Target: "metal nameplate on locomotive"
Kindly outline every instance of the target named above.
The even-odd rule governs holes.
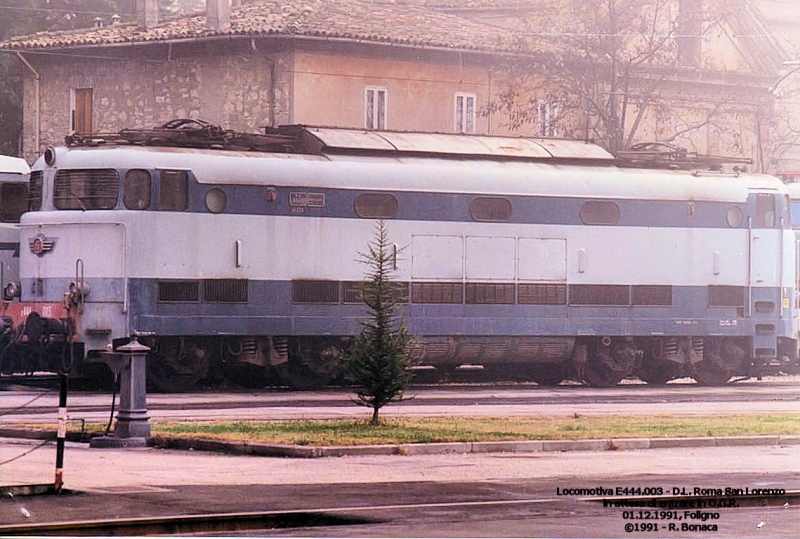
[[[325,193],[294,192],[290,192],[289,201],[289,205],[292,207],[312,207],[320,208],[325,206]]]

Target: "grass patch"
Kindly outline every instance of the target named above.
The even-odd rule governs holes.
[[[605,439],[612,438],[719,436],[772,435],[800,434],[800,414],[783,414],[711,416],[632,416],[634,415],[507,418],[474,418],[462,417],[386,419],[378,426],[371,426],[364,420],[305,420],[272,422],[246,421],[176,422],[164,421],[154,422],[151,427],[153,435],[160,435],[246,442],[317,446],[410,443],[487,441]]]
[[[575,414],[571,416],[545,416],[501,418],[448,417],[432,418],[385,418],[379,426],[371,426],[368,420],[344,420],[242,421],[151,421],[151,430],[153,435],[258,443],[267,443],[309,446],[340,446],[415,443],[488,441],[565,440],[659,437],[786,435],[800,435],[800,414],[744,414],[717,416],[629,415],[606,415],[590,416]],[[31,424],[19,424],[15,427],[55,431],[55,425]],[[102,434],[105,430],[105,424],[87,424],[87,433]]]

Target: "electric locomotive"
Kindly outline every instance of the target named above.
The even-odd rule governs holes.
[[[384,220],[393,244],[395,284],[403,318],[413,337],[416,366],[447,374],[464,366],[510,372],[548,386],[570,378],[594,386],[612,386],[633,375],[653,384],[688,375],[704,384],[715,385],[798,360],[791,299],[796,293],[795,245],[786,190],[776,177],[692,166],[676,170],[625,166],[600,147],[579,141],[286,126],[257,136],[235,133],[187,119],[156,129],[70,136],[65,147],[49,148],[32,168],[32,211],[22,217],[21,301],[65,307],[70,336],[64,350],[79,367],[114,357],[118,348],[134,338],[149,347],[148,381],[152,388],[171,391],[226,378],[258,386],[275,377],[294,388],[320,387],[340,375],[343,354],[367,314],[360,297],[366,268],[358,258],[373,238],[376,220]]]

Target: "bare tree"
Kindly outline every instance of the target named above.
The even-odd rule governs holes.
[[[497,100],[488,107],[490,111],[505,114],[511,129],[519,129],[524,123],[535,124],[540,135],[591,139],[613,152],[629,148],[648,122],[653,123],[661,109],[672,108],[672,133],[659,133],[659,140],[666,142],[680,138],[692,131],[706,127],[734,105],[722,91],[701,107],[702,113],[680,118],[675,117],[675,98],[686,90],[675,83],[679,73],[697,70],[704,63],[702,43],[707,32],[719,26],[730,12],[714,1],[686,0],[537,0],[533,12],[524,18],[524,26],[516,47],[525,54],[518,55],[506,65],[507,84]],[[727,6],[744,0],[732,0]]]

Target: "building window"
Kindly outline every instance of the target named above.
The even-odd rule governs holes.
[[[475,134],[475,122],[476,116],[475,107],[476,97],[474,94],[460,93],[455,93],[455,100],[454,131],[458,133]]]
[[[387,91],[385,88],[373,87],[367,87],[365,93],[365,128],[372,130],[385,130],[387,127]]]
[[[537,107],[538,129],[537,127],[538,136],[543,137],[558,137],[559,135],[558,125],[559,115],[559,108],[557,104],[550,102],[540,102]]]
[[[702,48],[703,14],[702,0],[679,0],[678,4],[677,27],[677,46],[678,58],[680,65],[695,67],[699,66],[701,59]]]
[[[70,125],[69,129],[70,133],[91,133],[93,130],[92,118],[93,98],[93,88],[78,88],[70,90]]]

